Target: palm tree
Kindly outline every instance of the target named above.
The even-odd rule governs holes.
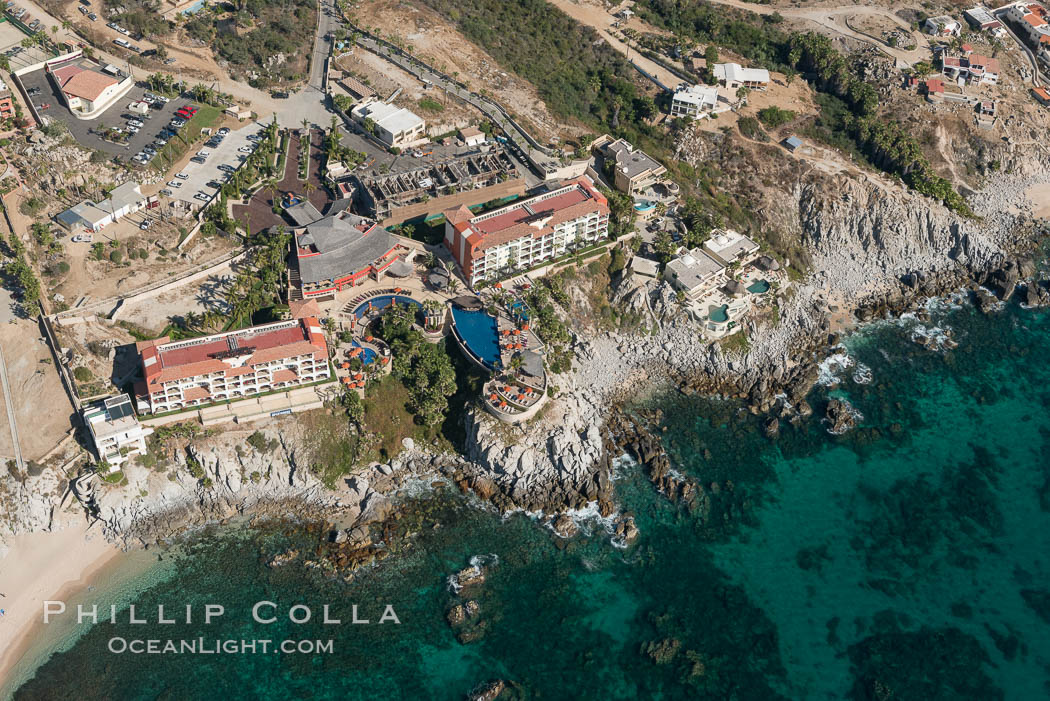
[[[454,277],[450,277],[448,284],[448,289],[450,293],[454,293],[458,290],[459,283],[458,279]]]

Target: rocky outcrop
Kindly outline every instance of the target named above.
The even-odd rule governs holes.
[[[829,401],[826,411],[824,420],[827,427],[828,432],[834,435],[840,435],[845,433],[856,426],[859,418],[859,414],[847,401],[835,398]]]

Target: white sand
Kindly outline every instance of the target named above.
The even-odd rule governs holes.
[[[9,540],[10,551],[0,562],[0,606],[6,612],[0,619],[0,696],[14,690],[4,690],[5,685],[15,676],[16,668],[40,632],[44,600],[63,600],[90,586],[93,578],[104,566],[122,553],[119,549],[105,541],[99,532],[87,532],[85,526],[77,524],[59,530],[17,536]]]

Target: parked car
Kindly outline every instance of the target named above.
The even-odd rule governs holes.
[[[27,92],[28,95],[32,97],[32,96],[36,96],[40,94],[42,90],[38,87],[31,87]]]
[[[236,171],[235,168],[227,164],[222,164],[217,167],[222,171],[228,173],[232,173]]]
[[[196,156],[195,156],[190,159],[191,162],[193,162],[201,164],[205,164],[206,163],[206,159],[202,157]]]
[[[194,155],[204,158],[208,157],[212,154],[208,151],[203,149],[199,151]]]
[[[74,235],[71,239],[72,242],[78,243],[82,242],[87,243],[92,243],[93,235],[89,233],[86,234],[82,233]]]
[[[152,225],[152,220],[148,219],[144,219],[139,225],[140,230],[148,230]]]
[[[164,60],[164,64],[167,65],[171,65],[175,63],[176,63],[176,59],[172,57]]]
[[[183,183],[181,181],[177,180],[172,180],[167,183],[168,186],[176,189],[181,188]]]
[[[159,194],[170,197],[173,195],[173,191],[169,189],[162,189]]]
[[[184,172],[180,172],[175,174],[175,177],[179,179],[184,180],[189,178],[188,174]]]
[[[97,21],[98,17],[95,13],[92,12],[87,15],[89,20],[93,22],[93,21]]]
[[[238,149],[239,152],[244,153],[249,153],[247,154],[253,153],[254,149],[248,146],[243,146]]]
[[[224,137],[230,133],[230,129],[225,127],[223,127],[218,130],[217,134]]]
[[[199,192],[194,195],[194,199],[202,201],[207,201],[212,198],[204,192]]]
[[[38,106],[38,110],[42,111],[46,110],[50,108],[50,103],[42,103],[42,104]]]

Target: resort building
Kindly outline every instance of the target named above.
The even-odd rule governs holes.
[[[694,248],[666,264],[663,277],[674,287],[692,298],[698,296],[718,285],[721,280],[725,266],[723,262],[713,257],[700,248]]]
[[[405,148],[427,142],[424,120],[408,110],[381,101],[367,101],[354,106],[351,112],[351,117],[363,126],[371,122],[374,126],[372,132],[374,136],[389,147]]]
[[[518,197],[525,193],[526,181],[513,160],[501,146],[485,152],[476,152],[403,171],[370,177],[360,177],[348,171],[344,178],[336,181],[336,186],[342,195],[353,199],[355,211],[376,219],[385,226],[393,226],[408,220],[427,217],[461,205],[471,207],[495,200]]]
[[[961,24],[949,16],[945,15],[931,17],[926,19],[923,25],[923,31],[927,34],[932,36],[947,37],[956,37],[960,35],[962,28]]]
[[[138,421],[129,395],[122,394],[95,402],[83,409],[82,416],[84,424],[88,430],[100,463],[107,465],[110,472],[120,469],[121,465],[134,455],[144,455],[148,452],[145,437],[153,433],[153,429],[143,427]]]
[[[742,87],[754,90],[766,90],[770,81],[769,71],[765,69],[745,68],[736,63],[724,63],[722,64],[715,64],[712,70],[715,77],[720,84],[731,90],[735,90]]]
[[[601,146],[600,150],[607,163],[611,163],[614,177],[614,186],[619,190],[632,196],[649,188],[666,173],[666,169],[661,163],[642,151],[636,149],[623,138]]]
[[[723,229],[715,229],[707,241],[703,245],[704,249],[717,260],[727,265],[738,259],[743,259],[758,252],[760,246],[748,237],[733,230]]]
[[[476,216],[464,206],[445,212],[446,220],[444,244],[459,265],[465,278],[472,287],[480,282],[495,280],[511,271],[530,268],[563,255],[605,237],[608,230],[609,208],[607,199],[595,187],[592,181],[584,176],[545,193]]]
[[[86,58],[79,51],[70,56],[65,56],[45,64],[45,70],[61,94],[64,101],[74,116],[79,119],[90,119],[98,116],[126,94],[134,86],[134,80],[131,75],[111,65],[102,66],[94,61]]]
[[[1045,9],[1040,5],[1034,3],[1028,4],[1020,3],[1013,6],[1006,12],[1006,16],[1015,26],[1021,38],[1032,47],[1038,48],[1043,46],[1050,45],[1050,25],[1047,21]]]
[[[410,251],[397,237],[373,221],[344,210],[319,219],[293,232],[295,257],[295,264],[290,271],[291,283],[290,298],[324,297],[351,286],[370,276],[377,281],[385,271],[403,275],[401,267],[391,270],[395,263],[408,264],[399,258]]]
[[[0,118],[5,118],[13,117],[15,112],[12,93],[6,82],[0,79]]]
[[[1031,89],[1032,94],[1039,103],[1044,106],[1050,107],[1050,92],[1044,88],[1040,87],[1036,87]]]
[[[997,84],[1000,73],[1000,64],[998,59],[984,56],[980,54],[970,53],[969,55],[960,57],[942,56],[942,75],[960,84],[993,85]]]
[[[167,337],[136,343],[141,358],[144,381],[136,384],[136,401],[141,413],[159,413],[286,389],[329,378],[331,373],[326,340],[316,317],[304,317],[198,338],[173,342]]]
[[[715,86],[681,84],[673,94],[670,111],[671,117],[694,119],[715,109],[718,101],[718,90]]]
[[[97,202],[85,200],[55,216],[55,220],[68,231],[83,230],[97,232],[109,224],[146,207],[151,199],[142,194],[139,183],[128,182],[114,188],[107,199]]]

